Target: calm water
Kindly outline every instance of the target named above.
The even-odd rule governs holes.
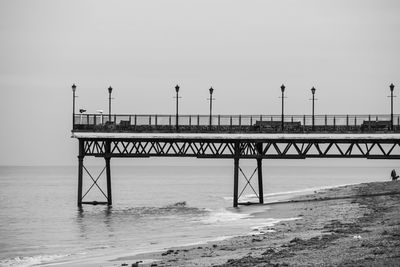
[[[252,227],[274,222],[280,218],[262,219],[252,218],[251,213],[266,208],[261,206],[232,209],[233,167],[231,161],[211,161],[189,160],[180,165],[178,160],[167,160],[162,162],[158,161],[142,166],[112,166],[113,208],[101,206],[84,206],[83,211],[76,208],[77,167],[0,167],[0,266],[28,266],[38,264],[53,264],[60,262],[76,265],[105,261],[142,252],[159,250],[171,246],[197,243],[250,233]],[[264,190],[266,202],[284,198],[318,188],[355,183],[387,180],[391,169],[396,167],[394,161],[338,160],[324,160],[276,161],[264,161]],[[85,200],[103,200],[101,194],[95,189],[86,196]],[[250,175],[254,169],[254,162],[242,161],[242,169]],[[95,179],[101,171],[102,167],[88,167]],[[244,200],[249,200],[254,196],[251,191],[246,191]],[[84,188],[90,186],[90,179],[86,174]],[[104,174],[99,180],[99,184],[104,185]]]

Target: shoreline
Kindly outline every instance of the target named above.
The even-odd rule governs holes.
[[[138,266],[209,266],[213,265],[230,266],[271,266],[275,264],[292,265],[339,265],[357,266],[389,264],[388,266],[400,264],[400,252],[393,248],[400,245],[400,198],[400,182],[393,182],[389,181],[347,185],[325,189],[308,195],[296,196],[290,200],[283,202],[274,202],[263,205],[269,208],[262,212],[251,214],[259,218],[279,218],[283,220],[271,226],[258,226],[253,234],[229,238],[221,241],[211,241],[204,244],[172,247],[162,252],[155,252],[138,254],[125,257],[120,257],[101,265],[104,266],[130,266],[139,261]],[[296,220],[285,221],[285,218],[301,218]],[[395,241],[390,237],[389,232],[394,233]],[[384,224],[388,220],[390,224]]]
[[[271,205],[289,203],[296,200],[300,197],[309,195],[313,192],[328,190],[351,185],[357,185],[354,183],[348,183],[350,184],[345,184],[329,186],[322,186],[303,189],[266,194],[264,196],[264,200],[269,197],[273,200],[262,204],[253,204],[246,207],[257,207],[262,209],[264,206],[264,211],[251,211],[246,218],[253,219],[257,219],[261,218],[276,221],[272,223],[264,223],[264,226],[256,225],[249,228],[249,234],[232,235],[215,237],[205,241],[203,240],[196,242],[167,247],[160,249],[150,249],[147,251],[121,255],[110,260],[109,262],[117,262],[125,260],[128,261],[137,260],[138,257],[152,255],[170,250],[170,249],[187,248],[202,246],[206,246],[211,243],[220,242],[230,239],[254,235],[263,234],[259,232],[258,233],[254,232],[255,228],[265,227],[265,224],[273,224],[268,226],[270,227],[283,221],[301,219],[299,218],[271,218],[269,212],[270,212],[269,207]],[[158,260],[149,259],[139,260],[145,262],[150,262],[150,263],[158,261]],[[286,213],[281,211],[279,215]],[[139,266],[148,266],[143,264],[142,264]],[[274,200],[278,197],[278,200]]]

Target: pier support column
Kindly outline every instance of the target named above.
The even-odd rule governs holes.
[[[112,198],[111,179],[111,168],[110,164],[111,154],[110,156],[111,142],[109,141],[107,141],[105,145],[106,151],[105,161],[106,163],[106,170],[107,188],[107,205],[111,206],[112,204]]]
[[[234,183],[233,202],[233,207],[238,207],[238,196],[239,178],[239,161],[240,149],[240,145],[237,141],[235,144],[235,148],[234,167]]]
[[[262,160],[261,158],[257,158],[257,164],[258,176],[258,180],[259,198],[259,203],[262,204],[264,203],[263,192],[263,186],[262,169]]]
[[[262,204],[264,203],[263,192],[263,186],[262,167],[262,160],[263,144],[261,143],[257,143],[256,146],[257,152],[259,156],[259,158],[257,158],[257,162],[258,178],[259,199],[259,203]]]
[[[234,184],[233,201],[233,207],[238,207],[238,192],[239,174],[239,159],[240,158],[236,157],[234,159]]]
[[[84,150],[84,141],[80,139],[79,140],[79,146],[78,165],[78,199],[77,203],[78,207],[82,207],[82,199],[83,181],[83,168]]]

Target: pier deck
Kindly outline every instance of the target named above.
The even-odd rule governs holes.
[[[348,140],[379,140],[396,139],[400,137],[400,134],[396,133],[366,133],[362,134],[356,133],[339,133],[335,134],[329,133],[311,133],[305,134],[283,133],[270,134],[266,133],[235,133],[160,133],[138,133],[116,132],[72,132],[72,138],[87,138],[110,139],[180,139],[184,140],[193,139],[202,140],[206,139],[231,140],[282,140],[288,139],[289,140],[297,139],[296,140],[324,139],[329,140],[335,139]]]

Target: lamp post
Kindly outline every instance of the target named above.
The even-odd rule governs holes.
[[[312,95],[312,131],[316,130],[315,129],[315,117],[314,110],[315,94],[316,90],[313,86],[311,89]]]
[[[72,88],[73,96],[73,108],[72,123],[72,129],[74,129],[75,121],[75,98],[76,86],[74,83],[71,88]]]
[[[393,94],[394,88],[395,87],[392,82],[390,85],[391,97],[390,95],[391,99],[391,129],[393,132],[393,96],[394,98]]]
[[[108,121],[111,122],[111,95],[113,88],[111,86],[108,88],[109,96],[109,116]]]
[[[180,87],[177,85],[175,86],[176,94],[176,131],[180,130],[179,129],[179,123],[178,121],[179,117],[178,113],[179,114],[178,112],[179,108],[178,103],[179,95],[179,91]]]
[[[213,100],[212,96],[214,89],[211,87],[209,90],[210,96],[209,101],[210,99],[210,112],[209,123],[210,129],[211,131],[212,123],[212,100]]]
[[[283,133],[284,130],[284,96],[285,88],[284,84],[281,85],[282,101],[282,107],[281,122],[281,127]]]

